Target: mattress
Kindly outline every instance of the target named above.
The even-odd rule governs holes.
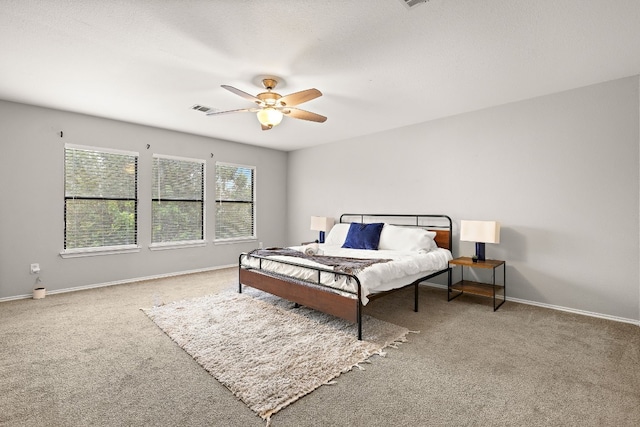
[[[367,304],[369,300],[368,296],[380,292],[396,289],[408,285],[421,278],[448,268],[448,261],[453,258],[451,253],[448,249],[439,248],[428,251],[407,251],[347,249],[337,245],[319,244],[320,253],[327,256],[332,256],[369,259],[388,259],[392,261],[376,263],[359,271],[356,275],[361,284],[361,300],[363,305]],[[318,282],[318,272],[312,269],[263,260],[261,265],[261,269],[274,273],[302,280]],[[357,294],[357,285],[355,281],[345,276],[335,274],[331,272],[320,272],[320,283],[338,290],[345,291],[351,294]],[[273,256],[269,259],[286,261],[324,270],[331,269],[325,265],[303,258],[283,256]],[[242,266],[257,268],[260,264],[260,260],[249,256],[244,256],[242,260]],[[304,252],[304,246],[297,246],[290,248]]]

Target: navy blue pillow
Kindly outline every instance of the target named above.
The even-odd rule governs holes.
[[[355,223],[351,223],[348,233],[342,248],[364,249],[371,250],[377,250],[379,244],[380,236],[384,223],[373,223],[367,224]]]

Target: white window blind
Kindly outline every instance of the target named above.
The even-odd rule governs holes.
[[[128,246],[137,244],[137,187],[138,153],[133,153],[66,145],[65,150],[65,211],[64,250]]]
[[[255,167],[221,163],[216,163],[216,232],[215,241],[255,238]]]
[[[191,241],[204,239],[204,186],[205,164],[204,160],[196,160],[154,155],[153,164],[152,213],[152,243],[161,243]]]

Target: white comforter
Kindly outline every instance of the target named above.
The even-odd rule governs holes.
[[[373,293],[395,289],[409,284],[422,277],[447,268],[448,261],[452,259],[451,251],[440,248],[427,252],[407,252],[384,250],[371,250],[349,249],[322,244],[318,246],[323,255],[344,257],[378,259],[392,259],[392,262],[377,263],[365,268],[356,275],[361,283],[361,302],[366,305],[368,301],[367,296]],[[311,281],[317,281],[317,272],[307,269],[275,262],[263,261],[261,265],[263,269],[288,276]],[[349,280],[344,276],[338,276],[332,273],[321,273],[320,280],[322,284],[350,292],[356,292],[356,286],[355,281]],[[281,259],[300,264],[326,269],[332,268],[303,258],[280,256],[274,256],[273,259]],[[256,267],[259,261],[254,258],[244,257],[243,265]],[[303,253],[305,246],[291,247]]]

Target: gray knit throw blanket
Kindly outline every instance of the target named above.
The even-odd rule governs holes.
[[[249,252],[249,255],[255,255],[264,257],[273,256],[287,256],[307,259],[328,266],[333,267],[333,271],[351,274],[356,274],[365,268],[374,264],[388,262],[392,259],[367,259],[346,257],[342,257],[319,255],[308,255],[303,252],[288,248],[268,248],[266,249],[257,249]]]

